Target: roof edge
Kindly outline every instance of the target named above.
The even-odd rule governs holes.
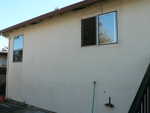
[[[28,20],[23,22],[7,28],[2,30],[0,30],[0,33],[1,35],[6,37],[8,33],[9,32],[15,29],[25,26],[30,24],[34,24],[42,20],[47,18],[52,17],[59,14],[65,13],[72,10],[76,10],[82,8],[84,8],[84,6],[90,5],[98,2],[102,0],[85,0],[80,2],[67,6],[62,8],[48,13],[42,15]]]

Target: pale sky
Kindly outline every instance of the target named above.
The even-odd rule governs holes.
[[[22,22],[30,19],[41,15],[52,11],[58,7],[59,8],[61,8],[84,0],[1,0],[0,13],[0,30],[4,29],[11,26]],[[7,39],[0,36],[0,48],[5,47],[3,46],[8,46],[8,41]]]

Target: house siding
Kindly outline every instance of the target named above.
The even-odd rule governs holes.
[[[144,74],[149,63],[150,55],[149,49],[150,47],[150,36],[149,32],[150,26],[150,13],[149,0],[117,0],[111,1],[111,0],[103,4],[103,12],[118,11],[118,43],[109,45],[95,46],[81,47],[81,19],[87,18],[101,14],[100,5],[99,3],[91,6],[85,9],[73,12],[70,12],[47,19],[38,24],[30,26],[30,25],[13,31],[10,35],[9,69],[7,79],[7,97],[22,102],[26,101],[26,103],[60,113],[86,113],[91,112],[93,87],[93,81],[96,81],[95,109],[95,113],[127,113],[131,105]],[[23,62],[17,63],[13,63],[13,37],[24,34]],[[112,102],[115,106],[114,108],[110,109],[104,106],[108,101],[109,96],[112,98]]]

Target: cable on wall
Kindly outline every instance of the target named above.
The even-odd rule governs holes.
[[[107,0],[100,0],[100,8],[102,15],[104,13],[103,8],[103,3]]]

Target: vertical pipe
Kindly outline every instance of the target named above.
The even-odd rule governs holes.
[[[95,99],[95,93],[96,81],[93,81],[93,93],[92,106],[92,112],[90,113],[94,113],[94,109]]]

